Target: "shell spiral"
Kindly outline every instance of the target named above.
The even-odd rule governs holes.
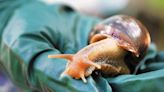
[[[107,19],[96,26],[95,27],[91,32],[90,35],[90,39],[96,34],[106,34],[118,39],[121,39],[125,41],[130,44],[137,50],[137,54],[138,54],[140,58],[142,58],[146,52],[147,49],[150,43],[151,39],[150,40],[150,35],[147,29],[140,21],[133,17],[124,15],[115,15],[117,16],[113,16]],[[125,35],[124,37],[120,35],[123,35],[121,34]],[[131,56],[135,57],[134,55]],[[127,49],[129,48],[124,48]]]

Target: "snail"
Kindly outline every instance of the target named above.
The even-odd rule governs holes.
[[[131,57],[130,58],[129,62],[133,62],[136,60],[142,59],[144,56],[151,41],[149,33],[144,25],[136,19],[130,16],[122,15],[115,15],[117,16],[113,16],[106,20],[96,25],[91,32],[89,40],[90,44],[80,50],[75,54],[64,54],[52,55],[48,55],[48,58],[63,58],[68,60],[68,63],[65,70],[62,74],[63,75],[67,74],[68,75],[76,79],[82,79],[85,84],[88,81],[84,78],[92,74],[92,72],[97,70],[103,74],[101,75],[108,76],[114,76],[122,74],[128,74],[131,72],[128,65],[127,65],[125,61],[127,57]]]

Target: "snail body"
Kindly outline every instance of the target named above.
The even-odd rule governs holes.
[[[84,80],[82,76],[86,77],[90,75],[95,70],[102,70],[104,73],[113,75],[120,74],[125,74],[129,73],[129,70],[127,66],[123,63],[124,59],[124,55],[126,55],[126,51],[118,46],[117,40],[112,38],[113,37],[109,37],[107,38],[102,40],[91,44],[85,47],[75,54],[73,55],[69,54],[53,55],[49,55],[49,58],[65,58],[69,60],[69,65],[68,63],[67,68],[64,72],[64,74],[67,74],[77,79],[80,78],[82,78],[84,82],[86,82],[86,80],[85,78]],[[107,61],[108,63],[108,64],[106,63]]]
[[[77,52],[76,54],[68,54],[50,55],[47,57],[52,58],[64,58],[68,60],[68,63],[65,70],[62,74],[63,75],[67,74],[74,78],[78,79],[81,78],[85,83],[87,82],[85,78],[86,77],[92,74],[93,71],[96,70],[100,71],[103,75],[108,76],[113,76],[121,74],[129,74],[130,70],[125,62],[125,57],[128,55],[134,59],[143,57],[143,53],[145,53],[147,48],[150,43],[150,37],[148,32],[144,26],[137,20],[131,17],[123,15],[119,15],[112,17],[101,23],[96,26],[91,33],[90,38],[90,44]],[[131,63],[134,60],[130,60]]]

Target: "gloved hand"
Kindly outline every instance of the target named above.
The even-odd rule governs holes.
[[[112,87],[113,88],[113,92],[156,92],[163,92],[164,90],[163,86],[164,84],[164,52],[161,52],[157,53],[156,48],[154,44],[151,44],[150,46],[147,54],[144,58],[136,68],[136,72],[135,75],[123,75],[113,78],[107,78],[107,79],[109,83]]]
[[[76,53],[80,49],[87,45],[88,40],[88,36],[91,30],[100,20],[75,13],[71,8],[58,5],[47,5],[39,1],[31,1],[21,0],[13,1],[7,0],[2,4],[9,5],[5,3],[14,2],[12,6],[6,6],[9,7],[5,10],[11,10],[6,13],[6,11],[2,11],[3,16],[0,17],[0,20],[4,20],[5,16],[3,15],[9,16],[5,20],[2,26],[0,26],[1,39],[0,42],[0,55],[1,63],[5,68],[7,72],[13,81],[18,85],[24,89],[29,89],[32,91],[47,92],[51,91],[58,92],[94,92],[98,91],[103,92],[128,92],[140,91],[149,92],[156,89],[160,91],[164,91],[163,87],[159,87],[164,84],[164,72],[163,68],[164,64],[164,60],[162,57],[163,53],[156,53],[155,49],[150,47],[149,51],[147,55],[143,60],[136,70],[138,75],[123,75],[113,78],[93,77],[91,76],[87,78],[88,83],[84,84],[81,80],[75,80],[68,76],[61,78],[60,75],[64,70],[66,65],[66,60],[62,59],[50,59],[46,57],[51,54],[66,53]]]

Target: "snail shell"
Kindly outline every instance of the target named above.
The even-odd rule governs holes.
[[[95,35],[101,34],[102,35],[108,35],[118,40],[119,44],[119,46],[123,48],[125,50],[129,52],[125,57],[124,59],[124,63],[126,63],[126,64],[131,70],[133,72],[135,67],[144,56],[150,43],[150,36],[148,31],[144,25],[138,20],[130,16],[122,15],[117,15],[112,17],[102,22],[96,26],[95,27],[91,32],[90,35],[90,43],[94,43],[107,38],[106,36],[95,37]],[[100,71],[104,72],[108,72],[108,70],[103,70],[103,69]],[[107,64],[111,62],[106,62]],[[99,62],[101,61],[96,61]]]

